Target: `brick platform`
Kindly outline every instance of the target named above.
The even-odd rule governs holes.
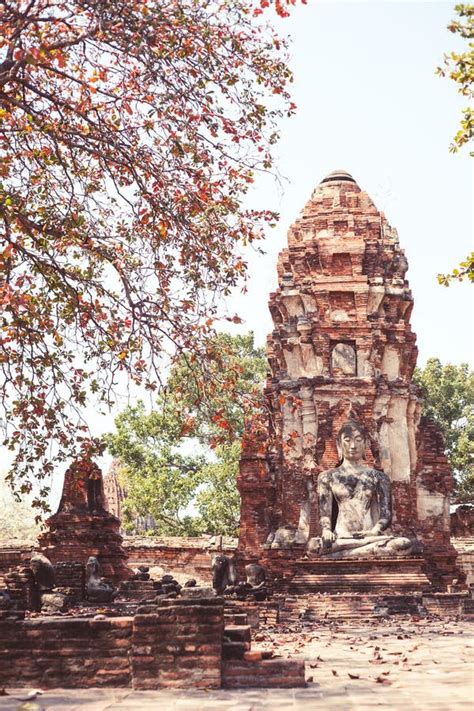
[[[423,569],[425,562],[421,559],[386,559],[388,560],[317,561],[303,560],[295,562],[294,567],[295,573],[291,580],[286,580],[284,584],[290,594],[303,594],[313,592],[391,592],[395,589],[399,592],[408,591],[413,592],[431,589],[431,584]]]

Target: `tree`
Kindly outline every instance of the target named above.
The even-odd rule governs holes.
[[[175,411],[181,419],[185,434],[199,438],[200,442],[207,445],[228,444],[242,437],[244,429],[244,417],[263,406],[261,391],[268,367],[264,349],[254,347],[254,335],[251,333],[233,336],[227,333],[221,333],[210,339],[207,345],[206,360],[208,366],[204,374],[200,361],[194,361],[191,366],[185,354],[178,360],[171,372],[163,397],[165,401],[169,398]],[[215,387],[202,389],[202,383],[208,377]]]
[[[106,438],[110,450],[113,455],[120,458],[120,470],[121,482],[128,493],[123,506],[123,523],[125,530],[134,530],[136,517],[151,514],[156,522],[156,534],[191,535],[197,532],[190,516],[185,513],[192,500],[199,482],[198,472],[205,463],[204,456],[185,456],[179,452],[179,421],[170,408],[165,407],[147,414],[142,401],[133,407],[129,407],[115,419],[116,432]]]
[[[172,369],[167,387],[159,394],[156,409],[147,413],[143,403],[128,408],[115,419],[116,431],[105,438],[109,451],[120,460],[122,481],[127,491],[124,508],[125,529],[134,530],[136,517],[150,514],[157,523],[156,533],[172,535],[195,535],[203,533],[237,534],[240,502],[236,484],[244,422],[244,409],[248,415],[259,406],[262,385],[267,367],[263,351],[254,347],[252,334],[241,336],[220,334],[212,340],[214,372],[212,376],[218,384],[211,397],[201,398],[197,384],[201,381],[192,375],[199,366],[196,362],[190,369],[181,361]],[[194,453],[202,448],[202,454]],[[193,453],[185,456],[190,449]]]
[[[463,281],[466,276],[470,282],[474,282],[474,252],[471,252],[467,257],[458,267],[453,269],[451,273],[446,275],[438,274],[438,282],[447,287],[454,280]]]
[[[202,487],[197,491],[195,505],[198,512],[200,529],[204,532],[210,534],[226,534],[232,536],[238,536],[240,517],[240,498],[236,484],[241,451],[241,442],[237,440],[230,444],[221,445],[216,448],[216,461],[206,463],[200,470],[201,481]]]
[[[474,372],[469,370],[467,363],[457,366],[450,364],[443,365],[438,358],[429,358],[424,369],[415,369],[414,380],[421,388],[424,399],[423,413],[433,419],[439,426],[443,434],[448,458],[455,474],[454,502],[474,501]]]
[[[472,106],[474,78],[474,42],[470,41],[468,45],[468,49],[462,53],[452,52],[444,56],[444,68],[438,66],[437,73],[441,76],[449,76],[458,86],[459,93],[471,100],[471,105],[464,109],[460,127],[454,138],[450,148],[450,152],[456,152],[465,145],[471,142],[474,135],[474,110]],[[448,29],[453,33],[458,35],[464,39],[474,40],[474,5],[462,4],[457,4],[454,9],[458,16],[448,25]],[[466,277],[470,282],[474,282],[474,252],[471,252],[461,264],[452,270],[450,274],[438,274],[438,282],[447,287],[454,280],[462,281]],[[470,151],[473,157],[474,152]]]
[[[82,408],[92,400],[105,407],[113,403],[116,384],[126,379],[154,391],[162,382],[167,362],[186,352],[187,363],[200,363],[193,373],[202,394],[214,381],[203,376],[220,300],[246,275],[242,247],[262,237],[262,228],[277,218],[272,212],[243,208],[243,199],[257,171],[272,169],[271,149],[278,137],[276,122],[294,110],[286,88],[292,77],[284,62],[284,45],[268,26],[252,18],[271,3],[252,4],[251,0],[208,2],[164,0],[11,0],[1,4],[0,67],[0,146],[3,156],[0,169],[0,300],[4,309],[0,324],[1,403],[6,446],[16,453],[9,479],[23,481],[19,491],[29,491],[35,474],[42,480],[56,464],[79,453],[88,457],[102,448],[81,419]],[[283,16],[294,1],[274,0],[277,12]],[[34,503],[40,506],[48,490],[44,483]]]
[[[469,41],[467,50],[461,53],[453,52],[444,55],[444,67],[438,67],[437,72],[441,77],[449,76],[458,86],[458,92],[472,101],[474,97],[473,87],[474,77],[474,43]],[[449,31],[467,40],[474,40],[474,4],[458,4],[454,7],[458,17],[452,21],[448,26]],[[463,146],[471,141],[474,136],[474,110],[471,105],[464,109],[460,128],[456,134],[450,147],[451,152],[456,152]]]

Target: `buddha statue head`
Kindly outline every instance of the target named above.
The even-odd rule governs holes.
[[[357,421],[350,419],[345,422],[340,428],[336,437],[337,452],[341,463],[345,460],[356,464],[365,459],[365,453],[367,446],[368,437],[365,428]]]

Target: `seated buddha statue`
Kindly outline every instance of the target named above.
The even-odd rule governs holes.
[[[317,489],[318,493],[321,530],[321,538],[311,538],[308,545],[308,553],[317,553],[325,558],[333,559],[384,557],[405,557],[420,551],[420,544],[416,539],[392,534],[389,530],[392,517],[391,483],[389,477],[384,473],[368,466],[364,459],[367,444],[365,431],[359,423],[349,419],[341,428],[337,436],[337,449],[342,462],[337,468],[323,472],[319,475]],[[338,507],[336,525],[332,528],[334,500]]]

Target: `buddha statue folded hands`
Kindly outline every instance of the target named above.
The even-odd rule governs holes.
[[[363,427],[354,421],[348,421],[341,428],[337,437],[338,452],[342,462],[339,467],[321,473],[318,479],[318,494],[321,537],[309,539],[308,553],[316,553],[328,559],[399,557],[405,557],[420,552],[421,548],[416,538],[391,534],[388,528],[392,519],[391,483],[389,477],[384,473],[368,466],[363,458],[366,448],[366,436]],[[337,504],[337,518],[334,526],[333,508]]]

